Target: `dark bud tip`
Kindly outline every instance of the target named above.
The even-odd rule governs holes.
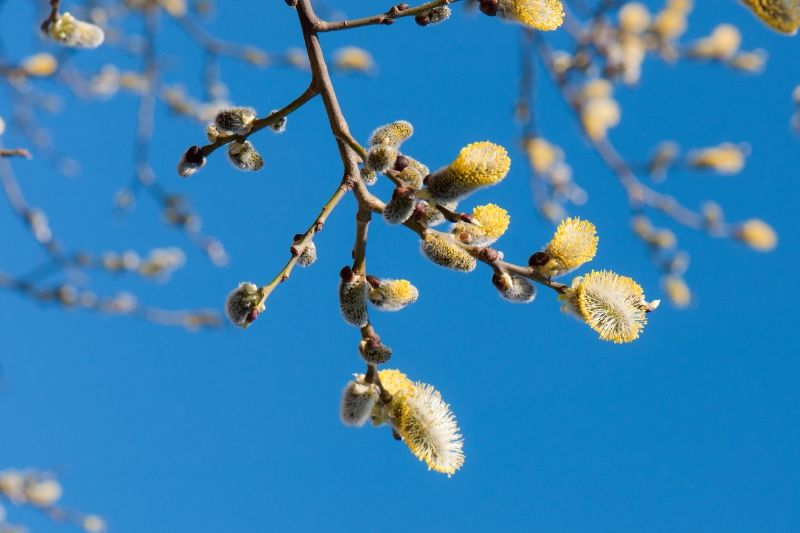
[[[431,175],[430,173],[423,178],[423,183],[424,185],[428,185],[430,181]]]
[[[367,341],[367,345],[370,349],[374,350],[380,348],[381,344],[382,345],[380,337],[376,334],[373,333],[368,339]]]
[[[416,15],[415,20],[416,24],[423,27],[428,25],[430,21],[429,17],[428,17],[424,15]]]
[[[495,287],[499,290],[503,290],[507,288],[506,286],[506,282],[504,278],[496,273],[492,275],[492,282]]]
[[[416,221],[420,221],[424,219],[425,214],[425,210],[421,203],[416,203],[414,210],[412,213],[412,218]]]
[[[541,266],[546,264],[550,259],[550,255],[546,252],[540,252],[535,253],[530,257],[528,262],[529,266]]]
[[[491,248],[482,248],[479,252],[479,256],[481,260],[491,263],[497,261],[499,254],[495,249]]]
[[[473,217],[470,215],[465,213],[461,213],[463,214],[460,214],[460,219],[463,221],[467,223],[472,223],[473,221]]]
[[[344,266],[340,271],[340,276],[343,281],[347,282],[351,282],[355,279],[355,275],[352,270],[350,266]]]
[[[381,283],[379,279],[376,277],[372,275],[368,275],[367,274],[366,279],[372,287],[376,288],[380,287]]]
[[[322,230],[324,226],[324,222],[319,222],[316,224],[315,231],[318,232],[322,231]]]
[[[293,241],[296,242],[300,241],[303,237],[303,234],[295,234],[293,238]]]
[[[407,197],[413,194],[413,190],[408,188],[402,187],[398,187],[394,189],[392,196],[394,198],[399,197],[397,196]]]
[[[201,148],[195,145],[191,147],[186,151],[185,156],[185,160],[190,163],[195,164],[200,164],[204,161],[205,157],[202,152]]]
[[[398,441],[402,441],[403,439],[402,435],[398,433],[395,429],[392,429],[392,435],[394,439]]]
[[[294,246],[294,245],[290,247],[290,252],[293,258],[300,255],[300,251],[297,246]]]
[[[464,233],[460,233],[458,236],[458,239],[463,242],[468,242],[471,238],[470,234],[465,232]]]
[[[481,12],[488,16],[497,16],[497,0],[482,0],[479,5],[479,8]]]
[[[403,11],[409,9],[410,7],[410,5],[406,3],[401,3],[396,6],[399,11]]]
[[[402,155],[398,155],[395,162],[394,170],[401,172],[409,166],[409,162],[407,158]]]
[[[382,20],[381,18],[380,24],[385,25],[390,25],[394,23],[394,19],[392,18],[383,18]]]
[[[249,324],[255,321],[258,317],[260,313],[259,313],[258,309],[252,309],[247,316],[245,320],[247,324]]]

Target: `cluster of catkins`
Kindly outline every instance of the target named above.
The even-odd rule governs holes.
[[[229,107],[218,112],[213,123],[206,127],[206,132],[209,142],[215,143],[222,137],[235,137],[232,141],[228,142],[227,155],[233,166],[243,171],[257,171],[263,169],[264,161],[262,157],[251,143],[245,139],[254,129],[259,129],[265,125],[277,134],[284,132],[288,120],[286,116],[282,116],[277,120],[269,120],[278,111],[274,109],[266,119],[258,119],[255,109],[248,107]],[[178,164],[178,174],[184,178],[192,175],[204,167],[206,163],[206,153],[198,146],[192,146],[183,155]],[[261,126],[257,128],[259,120],[263,121]]]

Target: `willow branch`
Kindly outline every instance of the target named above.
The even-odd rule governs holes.
[[[241,135],[231,135],[218,137],[214,143],[203,146],[201,150],[204,156],[208,156],[218,148],[234,141],[243,142],[252,134],[276,123],[298,109],[319,94],[313,81],[308,88],[299,96],[285,107],[271,114],[264,118],[256,119],[248,133]]]
[[[395,19],[422,14],[433,8],[447,5],[455,2],[459,0],[435,0],[413,8],[400,9],[401,4],[392,7],[387,12],[367,17],[337,22],[330,22],[322,20],[313,14],[309,19],[315,31],[320,32],[326,32],[350,29],[372,25],[390,25],[394,23]]]

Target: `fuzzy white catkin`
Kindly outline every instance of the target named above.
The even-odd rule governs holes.
[[[347,281],[341,280],[339,286],[339,295],[340,309],[345,322],[355,327],[362,328],[368,323],[367,300],[368,283],[362,278],[358,277],[351,281]]]
[[[369,418],[372,409],[375,404],[377,397],[376,386],[363,381],[364,375],[357,375],[355,380],[350,382],[344,390],[341,401],[340,416],[344,425],[356,427],[360,427],[364,425]]]
[[[407,220],[413,212],[415,204],[415,200],[411,197],[397,195],[399,196],[394,197],[387,203],[383,213],[383,217],[387,224],[394,225],[401,224]]]

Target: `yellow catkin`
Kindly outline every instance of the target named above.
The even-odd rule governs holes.
[[[473,224],[465,222],[459,222],[453,228],[452,232],[461,240],[467,241],[471,244],[481,246],[486,246],[494,242],[505,233],[509,225],[510,218],[506,210],[494,204],[488,204],[483,206],[478,206],[473,209],[472,217],[479,224]],[[467,239],[463,238],[466,233]]]
[[[560,1],[556,0],[498,0],[497,7],[497,16],[505,20],[520,23],[535,29],[546,31],[554,30],[562,24],[564,15],[563,7]]]
[[[764,22],[776,31],[787,34],[794,35],[800,27],[800,3],[796,0],[741,0],[747,6]]]
[[[618,343],[627,343],[636,339],[647,321],[645,313],[646,305],[641,287],[630,278],[607,271],[597,272],[593,271],[582,279],[576,289],[577,306],[581,315],[589,326],[600,334],[600,338]]]
[[[432,198],[438,202],[456,201],[483,187],[493,185],[504,179],[510,168],[510,160],[504,147],[488,142],[477,142],[469,145],[461,150],[456,160],[447,167],[433,174],[429,179],[426,193]]]
[[[539,267],[540,274],[547,276],[558,276],[568,273],[584,263],[592,260],[596,253],[599,239],[596,235],[596,228],[591,222],[577,218],[567,218],[561,222],[557,228],[553,238],[547,245],[544,250],[550,257],[548,262]]]
[[[771,226],[759,219],[750,219],[742,224],[735,232],[735,236],[740,240],[755,250],[764,252],[773,250],[776,247],[778,238],[776,233]]]

